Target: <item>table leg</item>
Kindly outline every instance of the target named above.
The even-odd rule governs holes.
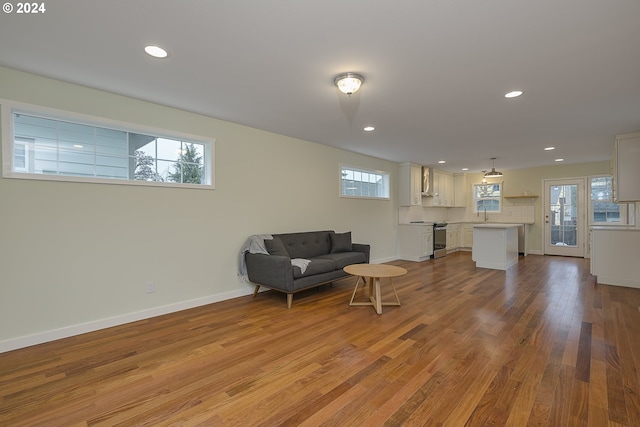
[[[356,282],[356,283],[352,296],[351,300],[349,304],[351,306],[356,305],[360,305],[362,304],[352,302],[354,299],[361,279],[364,283],[366,286],[366,280],[362,277],[358,276]]]
[[[380,278],[375,278],[375,295],[374,306],[377,313],[378,314],[382,314],[382,304],[381,295]]]
[[[377,314],[382,314],[382,307],[386,305],[389,306],[400,306],[399,298],[392,280],[391,278],[388,278],[396,300],[395,302],[388,301],[384,302],[382,301],[381,292],[381,279],[374,277],[367,277],[358,276],[357,278],[355,287],[349,305],[352,306],[359,306],[368,305],[373,306]],[[355,297],[361,280],[363,285],[368,287],[369,302],[354,302]]]

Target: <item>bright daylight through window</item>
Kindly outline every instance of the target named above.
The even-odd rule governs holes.
[[[501,183],[482,183],[480,184],[474,184],[473,189],[474,207],[476,212],[495,212],[493,213],[501,212]]]
[[[37,112],[13,109],[10,120],[12,135],[3,134],[4,165],[4,176],[56,180],[96,182],[112,182],[142,185],[157,185],[212,188],[213,142],[166,134],[161,131],[140,131],[130,126],[115,126],[111,123],[103,125],[96,120],[87,121],[70,119],[62,115],[41,114]]]
[[[599,176],[597,177],[591,177],[589,181],[591,198],[590,203],[590,220],[591,224],[605,223],[608,224],[619,224],[623,225],[632,223],[634,218],[634,212],[635,204],[617,203],[612,202],[612,176]]]
[[[384,172],[366,170],[342,166],[341,169],[341,195],[348,197],[376,198],[381,199],[389,199],[390,195],[389,190],[389,174]]]

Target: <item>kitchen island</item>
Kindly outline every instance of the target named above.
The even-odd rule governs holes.
[[[597,283],[611,285],[640,288],[640,264],[637,259],[640,248],[640,228],[619,226],[591,226],[591,274],[597,277]]]
[[[524,224],[483,223],[474,225],[473,243],[472,250],[472,260],[476,262],[476,267],[505,270],[518,263],[518,228]]]

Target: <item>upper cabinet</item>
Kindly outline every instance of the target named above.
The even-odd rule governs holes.
[[[467,203],[468,190],[467,179],[467,174],[454,174],[454,185],[455,189],[454,198],[454,207],[466,207]]]
[[[455,187],[453,174],[433,169],[433,188],[432,197],[429,197],[426,201],[425,206],[444,207],[453,207],[455,199]]]
[[[614,145],[611,162],[611,166],[613,178],[613,202],[631,202],[640,201],[640,133],[631,134],[617,135]]]
[[[399,206],[422,206],[422,166],[411,163],[402,163],[399,168]]]
[[[422,192],[423,188],[423,181],[426,175],[423,175],[423,166],[412,163],[403,163],[399,165],[399,206],[417,206],[438,207],[465,207],[467,199],[467,183],[466,174],[454,174],[429,168],[430,175],[429,183],[433,186],[429,190],[429,196]]]

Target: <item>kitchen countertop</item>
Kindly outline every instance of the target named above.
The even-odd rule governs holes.
[[[474,224],[474,228],[489,228],[502,229],[516,227],[522,226],[525,224],[519,223],[481,223],[479,224]]]
[[[591,230],[604,231],[625,231],[640,232],[640,228],[629,226],[591,226],[590,228]]]
[[[500,224],[505,225],[503,224],[520,225],[533,225],[533,222],[512,222],[514,223],[504,221],[498,222],[494,222],[488,221],[490,222],[478,221],[467,221],[453,220],[451,221],[443,220],[437,222],[445,222],[448,224],[467,224],[471,225],[482,224]],[[425,221],[423,222],[400,222],[399,225],[433,225],[434,221]],[[610,228],[607,226],[602,226],[605,228]]]

